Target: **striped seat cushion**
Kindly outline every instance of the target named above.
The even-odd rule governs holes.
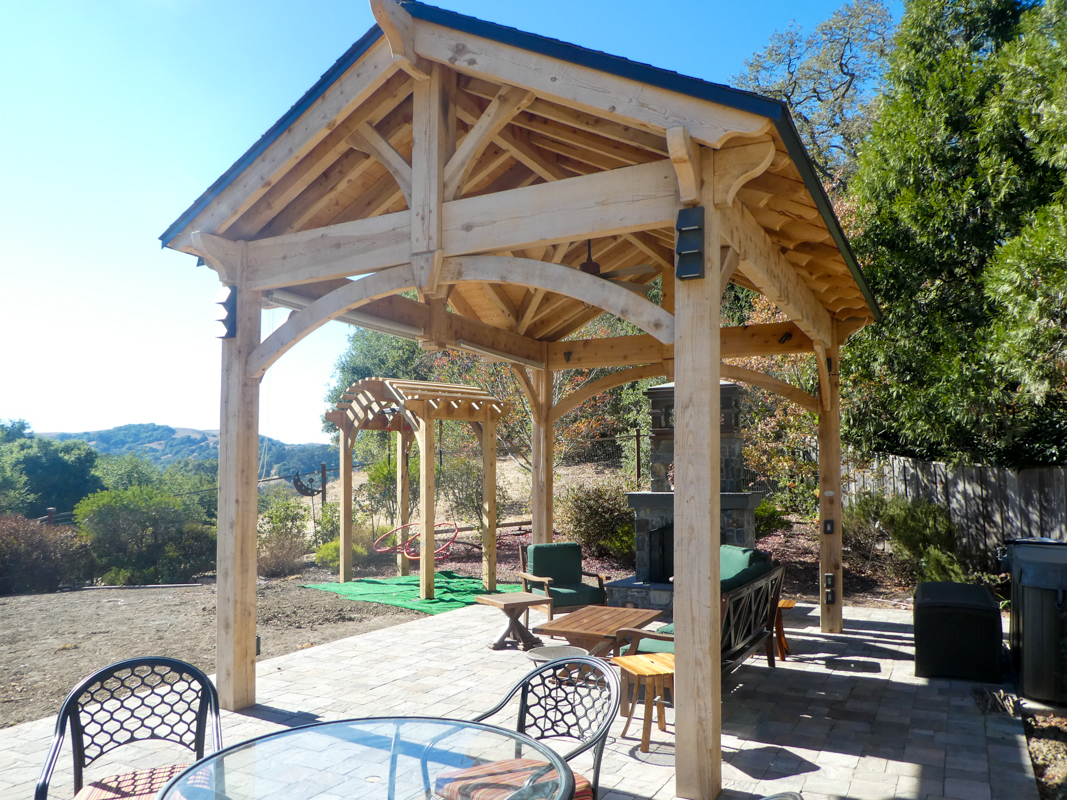
[[[503,800],[521,787],[532,774],[541,770],[547,766],[545,762],[528,759],[512,759],[490,762],[471,768],[442,772],[435,781],[435,793],[445,800]],[[574,800],[594,800],[591,783],[578,773],[574,773],[575,787]],[[550,769],[534,783],[556,780],[556,772]]]
[[[74,800],[151,800],[155,795],[167,782],[189,766],[189,764],[176,764],[114,776],[95,781],[84,786],[76,795]]]

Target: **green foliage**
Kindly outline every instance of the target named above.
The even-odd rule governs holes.
[[[0,447],[0,473],[6,473],[20,483],[25,494],[25,514],[30,517],[42,517],[48,507],[55,507],[60,513],[73,509],[76,503],[86,496],[102,488],[102,481],[93,473],[98,453],[81,441],[59,442],[38,437],[17,439]]]
[[[214,531],[202,524],[202,514],[196,505],[182,500],[159,488],[144,486],[133,486],[129,488],[100,491],[80,501],[73,512],[79,530],[84,531],[105,583],[124,585],[187,581],[196,574],[213,569],[215,562]]]
[[[357,490],[357,501],[359,510],[373,520],[377,518],[390,521],[395,525],[399,525],[399,513],[396,486],[396,463],[384,458],[370,465],[367,471],[367,481]],[[418,504],[421,483],[420,478],[420,462],[419,455],[408,455],[409,493],[409,514]]]
[[[307,547],[307,525],[310,517],[307,508],[296,499],[276,497],[260,517],[258,527],[258,573],[265,577],[274,577],[292,574],[300,570]]]
[[[135,486],[160,486],[162,478],[161,472],[153,463],[143,456],[134,452],[128,452],[122,455],[102,455],[98,458],[94,472],[102,481],[105,489],[126,489]]]
[[[92,578],[93,560],[87,542],[75,529],[65,526],[48,526],[17,515],[0,516],[0,595],[52,592],[63,586],[76,585]]]
[[[795,24],[783,32],[775,31],[768,46],[746,62],[746,73],[735,78],[736,85],[783,101],[787,104],[811,160],[823,181],[843,185],[855,166],[858,151],[876,115],[875,84],[882,70],[890,45],[892,21],[888,9],[878,0],[854,0],[843,6],[806,37]]]
[[[624,481],[605,479],[594,483],[576,484],[567,488],[559,499],[559,524],[566,537],[581,544],[584,551],[594,556],[616,558],[619,562],[632,564],[635,558],[634,525],[633,511],[627,504],[626,493],[633,490]]]
[[[337,538],[320,545],[315,554],[315,562],[318,566],[332,570],[338,570],[340,565],[340,540]],[[368,549],[365,545],[353,543],[352,548],[352,562],[354,566],[367,559]]]
[[[1067,184],[1064,169],[1067,128],[1061,102],[1067,78],[1063,0],[1042,4],[997,0],[956,3],[945,0],[913,0],[907,6],[890,60],[883,112],[862,152],[851,195],[856,223],[850,240],[886,318],[853,337],[841,359],[843,382],[843,436],[865,452],[888,452],[931,460],[961,460],[1013,467],[1062,463],[1067,456],[1067,388],[1063,380],[1063,245],[1056,240]]]
[[[33,434],[28,423],[24,420],[17,420],[12,419],[4,421],[0,421],[0,445],[6,444],[24,438],[32,438]]]
[[[780,531],[787,531],[792,529],[793,523],[782,515],[781,510],[765,497],[755,511],[755,534],[757,540]]]
[[[163,473],[162,480],[163,487],[173,494],[195,504],[200,508],[205,520],[213,523],[217,517],[218,497],[218,461],[186,458],[176,460],[169,463]]]
[[[483,473],[481,461],[460,456],[447,458],[435,479],[435,486],[450,504],[454,518],[481,526],[482,517]],[[498,524],[503,519],[504,509],[509,499],[506,489],[498,481],[496,488],[496,520]]]

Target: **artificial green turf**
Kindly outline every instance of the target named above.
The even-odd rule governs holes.
[[[430,614],[437,614],[474,604],[476,597],[487,593],[483,588],[481,579],[468,577],[449,571],[440,571],[435,573],[433,601],[419,599],[419,578],[417,574],[401,577],[361,579],[345,583],[326,583],[305,585],[310,588],[333,592],[354,601],[379,603],[418,611]],[[521,592],[521,584],[497,584],[497,593]]]

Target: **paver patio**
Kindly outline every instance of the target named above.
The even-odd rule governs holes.
[[[982,715],[972,697],[973,682],[914,678],[910,610],[845,607],[846,633],[834,635],[819,633],[818,608],[798,604],[785,618],[792,656],[772,672],[761,655],[750,660],[723,683],[723,800],[749,800],[785,790],[801,791],[805,800],[908,798],[919,800],[1036,800],[1037,793],[1020,720],[1001,714]],[[224,743],[229,744],[285,727],[338,718],[398,714],[469,717],[486,708],[533,665],[522,651],[491,651],[486,646],[502,624],[499,610],[474,606],[258,662],[257,706],[240,713],[222,712]],[[669,708],[667,733],[653,727],[651,753],[639,753],[640,727],[621,739],[622,718],[614,725],[601,770],[601,799],[674,798],[673,713]],[[53,732],[53,718],[0,730],[0,798],[30,798]],[[151,742],[124,747],[110,756],[117,770],[155,765],[166,759]],[[51,798],[72,796],[70,755],[63,755],[52,785]],[[592,769],[587,753],[573,763],[578,771]]]

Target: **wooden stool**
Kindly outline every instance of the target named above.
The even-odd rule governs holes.
[[[622,678],[622,706],[619,713],[627,712],[627,721],[622,733],[625,738],[632,719],[643,680],[645,687],[645,710],[640,752],[649,753],[653,702],[658,706],[657,722],[659,730],[665,731],[664,698],[665,689],[669,688],[674,700],[674,653],[650,653],[626,656],[616,656],[611,660],[620,667]],[[628,697],[631,684],[633,688],[633,698]]]
[[[789,599],[780,599],[778,603],[775,622],[777,646],[780,660],[784,661],[786,654],[791,652],[784,634],[784,628],[782,614],[782,609],[791,609],[795,607],[797,601]]]
[[[543,642],[529,631],[518,618],[530,607],[539,605],[551,607],[552,600],[544,596],[523,592],[476,596],[477,603],[493,606],[503,610],[508,620],[497,639],[488,645],[490,649],[499,650],[508,646],[509,642],[515,641],[524,651],[543,646]]]

